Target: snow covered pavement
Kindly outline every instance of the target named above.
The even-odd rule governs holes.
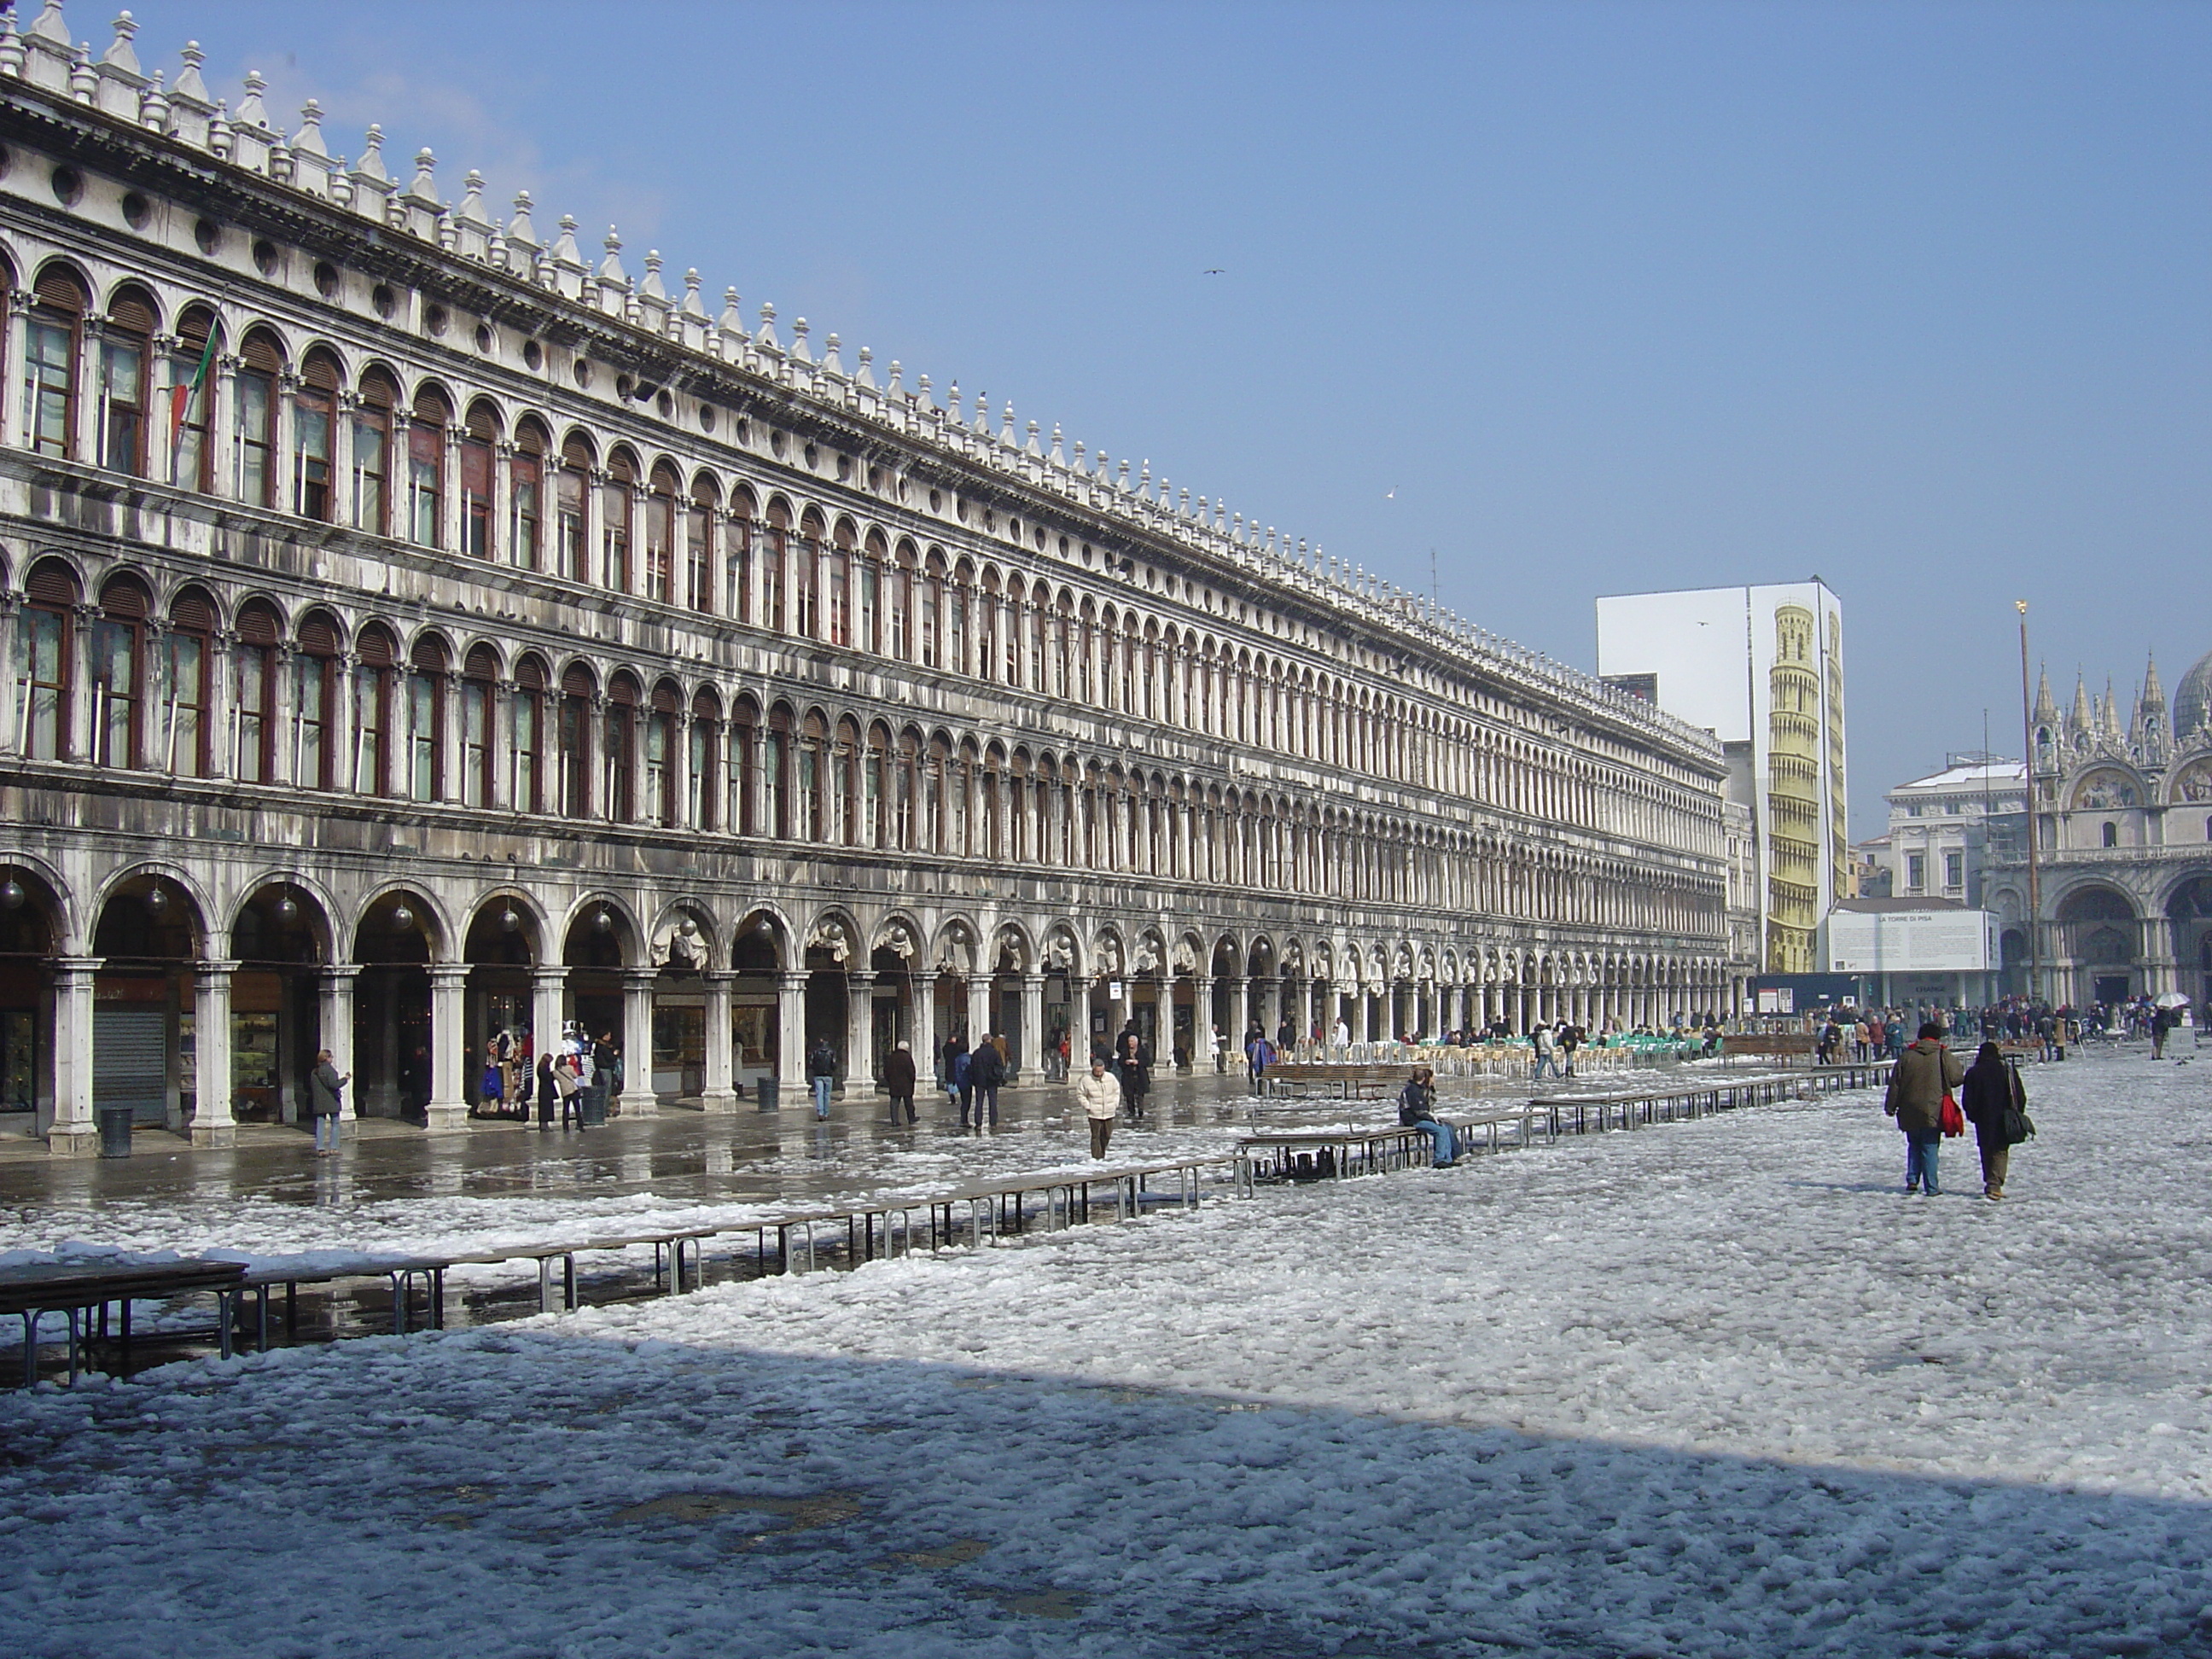
[[[2212,1064],[2161,1066],[2136,1057],[2032,1070],[2039,1140],[2019,1152],[2005,1206],[1978,1202],[1970,1142],[1948,1144],[1944,1197],[1902,1197],[1900,1142],[1869,1096],[1832,1097],[1481,1160],[1461,1170],[1310,1187],[1006,1246],[466,1331],[176,1365],[129,1383],[0,1400],[0,1648],[31,1655],[1564,1655],[2212,1654],[2212,1314],[2200,1291],[2212,1255],[2204,1190],[2212,1133]]]

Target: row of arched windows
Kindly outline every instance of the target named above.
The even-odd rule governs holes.
[[[283,511],[794,636],[988,681],[1473,800],[1504,811],[1680,846],[1717,840],[1717,830],[1692,792],[1638,770],[1294,662],[1041,579],[794,502],[781,493],[571,429],[560,435],[537,413],[509,415],[488,396],[460,400],[434,379],[406,391],[394,368],[374,362],[349,374],[336,347],[317,343],[294,356],[272,326],[241,325],[234,349],[212,307],[187,305],[166,337],[153,294],[134,283],[118,286],[98,318],[84,277],[58,259],[42,267],[34,285],[24,345],[24,441],[32,448]],[[88,371],[98,407],[92,440],[81,434],[78,406]]]
[[[1529,917],[1693,931],[1718,919],[1719,893],[1523,846],[1176,775],[1045,752],[699,685],[524,651],[507,663],[489,642],[457,649],[434,630],[404,637],[381,619],[349,629],[327,608],[309,608],[290,629],[270,599],[246,598],[222,629],[216,599],[196,583],[181,586],[159,617],[150,586],[133,571],[110,574],[80,621],[78,578],[65,560],[36,562],[26,578],[24,750],[35,757],[549,817],[756,836],[787,842],[1094,871]],[[86,683],[80,712],[73,667],[82,625]]]

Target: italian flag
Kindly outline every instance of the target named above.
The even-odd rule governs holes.
[[[202,395],[216,352],[216,335],[211,329],[195,370],[189,382],[177,384],[171,388],[172,417],[172,483],[177,483],[176,474],[181,454],[182,437],[187,417]]]

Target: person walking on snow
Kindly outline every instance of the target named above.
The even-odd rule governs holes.
[[[901,1123],[902,1109],[904,1124],[910,1126],[915,1122],[915,1095],[917,1081],[917,1071],[909,1042],[901,1041],[884,1062],[884,1085],[890,1097],[891,1121],[896,1125]]]
[[[1959,1099],[1964,1117],[1974,1126],[1984,1178],[1984,1196],[1990,1202],[2002,1202],[2008,1169],[2010,1109],[2020,1108],[2024,1113],[2027,1099],[2025,1086],[2015,1068],[2006,1062],[1997,1044],[1993,1042],[1982,1044],[1973,1066],[1966,1072]]]
[[[315,1154],[335,1153],[339,1150],[342,1091],[349,1079],[350,1073],[342,1076],[336,1072],[331,1052],[324,1049],[317,1054],[317,1064],[311,1076],[310,1114],[313,1118]]]
[[[808,1071],[816,1117],[825,1121],[829,1115],[830,1103],[836,1071],[836,1058],[834,1051],[825,1037],[817,1039],[808,1057]]]
[[[1142,1120],[1150,1088],[1150,1057],[1136,1031],[1126,1032],[1114,1063],[1124,1105],[1133,1121]]]
[[[988,1034],[979,1042],[968,1060],[968,1099],[972,1099],[975,1129],[982,1129],[988,1107],[989,1127],[996,1127],[999,1091],[1006,1079],[1005,1058]],[[963,1126],[966,1127],[966,1115],[963,1109]]]
[[[1535,1058],[1531,1080],[1541,1079],[1548,1067],[1554,1077],[1559,1076],[1555,1053],[1555,1040],[1551,1026],[1539,1024],[1533,1033]]]
[[[1093,1056],[1088,1075],[1077,1082],[1077,1094],[1089,1124],[1092,1159],[1100,1161],[1105,1157],[1122,1099],[1121,1085],[1108,1071],[1104,1060]]]
[[[1938,1194],[1938,1152],[1942,1133],[1942,1101],[1961,1084],[1966,1073],[1961,1062],[1942,1042],[1943,1026],[1932,1019],[1920,1025],[1918,1039],[1905,1049],[1891,1074],[1883,1111],[1893,1118],[1907,1139],[1905,1191],[1909,1194],[1923,1188],[1929,1198]]]
[[[1266,1093],[1265,1073],[1276,1060],[1276,1051],[1260,1028],[1255,1026],[1249,1035],[1246,1049],[1248,1062],[1248,1082],[1249,1091],[1255,1096]]]

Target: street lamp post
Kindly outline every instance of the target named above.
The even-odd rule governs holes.
[[[2040,963],[2040,900],[2039,892],[2038,787],[2030,689],[2027,600],[2015,600],[2020,620],[2021,679],[2023,726],[2023,772],[2026,817],[2028,899],[2027,937],[2029,957],[2028,989],[2031,1001],[2044,1001]]]

